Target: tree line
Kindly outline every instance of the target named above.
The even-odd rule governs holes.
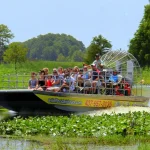
[[[112,46],[111,42],[105,38],[101,35],[95,36],[91,41],[90,45],[86,48],[82,42],[77,40],[73,36],[64,34],[55,34],[49,33],[44,35],[40,35],[34,38],[28,40],[24,42],[14,42],[9,44],[10,40],[14,37],[14,35],[11,31],[6,25],[2,24],[0,24],[0,62],[13,63],[15,64],[20,63],[26,61],[27,59],[32,60],[41,60],[58,61],[62,62],[67,61],[75,61],[82,62],[91,63],[94,59],[95,54],[98,53],[102,55],[108,51]],[[139,25],[139,27],[135,33],[133,38],[130,40],[129,47],[128,51],[138,60],[140,65],[143,67],[148,66],[149,68],[150,64],[150,5],[145,5],[144,15]]]

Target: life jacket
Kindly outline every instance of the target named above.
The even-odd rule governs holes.
[[[122,81],[121,83],[123,86],[122,85],[123,89],[124,91],[125,89],[125,94],[126,96],[130,96],[131,94],[131,88],[129,83],[125,81]]]

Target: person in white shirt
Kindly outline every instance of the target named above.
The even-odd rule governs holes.
[[[95,55],[95,59],[92,64],[95,64],[97,69],[101,71],[103,70],[103,66],[102,62],[100,58],[100,56],[101,55],[97,54]]]

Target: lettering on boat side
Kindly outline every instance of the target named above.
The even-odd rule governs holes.
[[[86,100],[85,104],[86,106],[95,107],[112,107],[113,106],[112,101],[108,101],[96,100]]]
[[[64,99],[63,99],[49,98],[48,101],[50,103],[65,104],[69,104],[76,105],[82,105],[82,102],[81,101],[77,101]]]

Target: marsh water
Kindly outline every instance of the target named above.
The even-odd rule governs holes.
[[[0,138],[0,150],[43,150],[42,146],[39,144],[38,143],[25,140],[18,140],[7,138]]]
[[[0,138],[0,150],[35,150],[41,150],[44,148],[38,143],[25,140],[18,140],[7,138]],[[97,111],[87,112],[86,114],[93,116],[96,115],[101,115],[104,113],[105,113],[109,114],[113,112],[116,113],[126,113],[130,111],[132,112],[135,111],[145,111],[150,112],[150,107],[125,107],[120,106],[120,107],[111,108],[107,109],[102,109]],[[95,149],[93,150],[123,150],[128,149],[128,150],[132,149],[133,150],[137,150],[138,148],[138,144],[131,146],[104,146],[90,145],[86,145],[88,146],[82,148],[89,150]],[[16,113],[10,110],[11,111],[5,112],[1,111],[0,114],[0,120],[1,120],[8,117],[16,115]],[[150,86],[144,86],[143,88],[142,95],[150,98]],[[74,149],[74,147],[79,148],[81,149],[82,145],[71,145],[72,149]],[[150,102],[149,105],[150,106]]]

